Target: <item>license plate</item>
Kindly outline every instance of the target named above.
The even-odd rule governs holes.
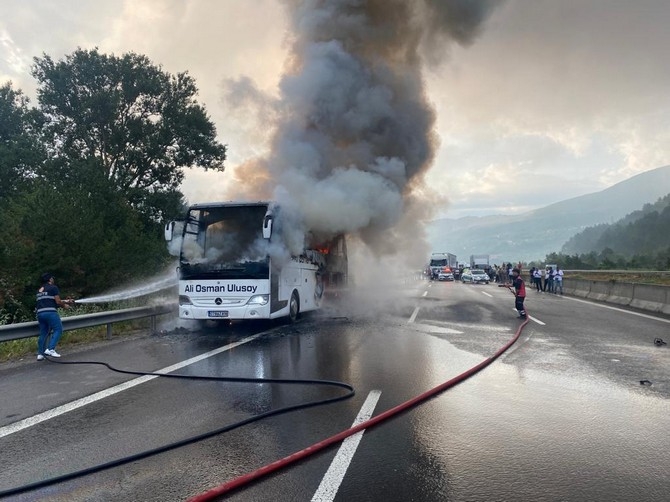
[[[208,311],[208,316],[211,317],[228,317],[229,314],[228,311]]]

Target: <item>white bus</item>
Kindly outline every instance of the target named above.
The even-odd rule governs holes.
[[[203,320],[255,320],[287,317],[293,323],[301,313],[320,308],[326,287],[343,287],[347,280],[346,240],[341,236],[317,246],[307,246],[299,256],[272,256],[271,249],[286,249],[281,244],[281,209],[270,202],[226,202],[219,203],[196,204],[189,207],[180,232],[174,231],[180,227],[173,222],[166,224],[165,237],[168,241],[181,237],[179,257],[179,317],[184,319]]]

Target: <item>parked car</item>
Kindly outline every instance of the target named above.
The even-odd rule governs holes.
[[[488,274],[484,270],[478,269],[465,269],[461,275],[461,281],[464,283],[468,282],[473,284],[482,283],[487,284],[490,282],[490,278]]]
[[[449,271],[440,271],[438,274],[438,281],[453,281],[455,280],[453,272]]]

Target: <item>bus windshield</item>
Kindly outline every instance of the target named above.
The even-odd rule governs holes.
[[[180,258],[180,274],[182,279],[205,279],[209,278],[234,279],[260,279],[269,277],[269,259],[267,251],[268,241],[263,238],[262,231],[263,220],[268,208],[267,204],[241,204],[194,208],[190,209],[185,223]]]

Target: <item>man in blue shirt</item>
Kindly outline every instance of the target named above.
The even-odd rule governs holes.
[[[45,355],[57,358],[61,356],[55,349],[56,345],[61,337],[63,329],[61,320],[57,310],[58,307],[69,309],[73,300],[61,300],[59,289],[55,284],[54,274],[46,273],[41,276],[41,286],[36,295],[36,310],[40,331],[38,342],[38,350],[37,361],[43,360]],[[47,339],[50,331],[52,332],[48,346],[45,351]]]

